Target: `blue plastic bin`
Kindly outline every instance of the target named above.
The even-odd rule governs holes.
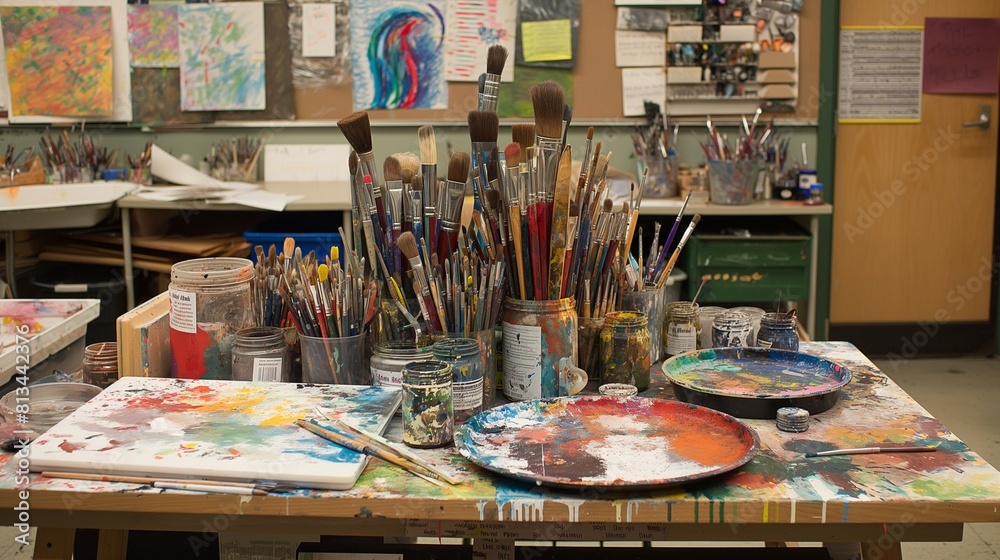
[[[294,223],[288,220],[283,220],[279,222],[269,222],[244,232],[244,237],[251,245],[249,259],[256,263],[256,256],[253,247],[257,245],[262,245],[266,254],[271,245],[275,246],[276,250],[280,255],[286,237],[294,237],[297,247],[301,249],[303,256],[314,250],[320,263],[325,262],[325,257],[329,256],[331,248],[335,246],[339,247],[341,266],[344,261],[344,247],[339,233],[318,231],[317,225],[306,220],[301,223]]]

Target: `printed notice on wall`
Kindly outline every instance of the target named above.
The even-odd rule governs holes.
[[[921,111],[921,82],[923,43],[923,30],[919,28],[896,28],[862,29],[846,27],[841,29],[840,52],[839,121],[843,123],[858,122],[919,122]]]
[[[925,23],[923,93],[958,94],[995,94],[998,90],[998,53],[1000,49],[1000,18],[926,18]]]
[[[504,336],[503,340],[504,376],[504,391],[509,397],[521,400],[537,399],[541,397],[541,368],[542,336],[540,327],[517,325],[504,322],[503,327]]]
[[[192,334],[196,333],[197,329],[196,321],[197,311],[196,294],[192,292],[187,292],[173,289],[169,290],[170,302],[170,327],[175,330],[185,333]]]

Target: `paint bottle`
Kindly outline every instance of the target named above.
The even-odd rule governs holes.
[[[231,349],[237,332],[255,325],[251,295],[251,281],[254,275],[252,264],[248,259],[221,257],[186,260],[173,265],[171,269],[171,281],[169,286],[171,363],[173,377],[193,379],[231,379]]]
[[[509,399],[519,401],[560,396],[558,365],[560,359],[566,357],[577,363],[578,319],[572,297],[555,300],[518,300],[507,297],[502,318],[504,363],[504,393]]]
[[[762,317],[756,341],[756,345],[763,348],[769,348],[785,350],[798,351],[799,347],[799,338],[796,328],[797,321],[794,315],[787,315],[783,313],[767,313]]]
[[[647,325],[647,317],[645,313],[634,311],[607,312],[605,319],[605,324],[600,336],[601,359],[600,366],[600,376],[601,384],[624,384],[633,385],[640,391],[647,390],[650,382],[650,335]]]
[[[403,393],[402,406],[403,442],[410,447],[421,448],[433,448],[446,446],[454,440],[454,416],[452,386],[452,370],[449,364],[434,360],[426,360],[408,363],[403,369],[401,383]]]
[[[666,314],[666,327],[665,332],[666,352],[667,356],[674,356],[682,353],[696,350],[700,346],[701,330],[701,324],[699,312],[699,307],[696,303],[684,301],[677,301],[668,303]]]
[[[232,349],[232,379],[240,381],[285,382],[291,381],[291,361],[289,348],[282,327],[253,327],[238,331]]]
[[[751,339],[753,335],[752,319],[747,313],[731,310],[717,316],[714,321],[712,335],[714,348],[739,347],[749,347],[753,345]]]
[[[119,379],[118,354],[118,346],[116,342],[102,342],[89,345],[84,349],[84,357],[82,363],[82,381],[105,389]]]
[[[402,372],[406,364],[415,361],[429,360],[434,356],[428,347],[415,347],[412,342],[392,341],[379,344],[375,349],[370,363],[373,385],[378,386],[401,386]]]
[[[432,347],[434,359],[449,364],[452,370],[452,386],[454,417],[456,423],[462,423],[483,410],[485,372],[487,367],[484,361],[486,357],[480,354],[478,340],[470,338],[447,338],[436,341]]]

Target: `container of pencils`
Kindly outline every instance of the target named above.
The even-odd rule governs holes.
[[[368,332],[357,335],[333,338],[315,337],[299,334],[301,348],[303,382],[319,384],[372,385],[368,344]]]
[[[753,201],[754,193],[762,167],[760,162],[756,160],[709,160],[708,165],[708,175],[710,190],[710,200],[713,204],[728,205],[739,205],[748,204]]]
[[[134,184],[148,186],[152,185],[152,177],[150,165],[146,164],[139,167],[128,168],[127,172],[126,181]]]
[[[640,167],[639,171],[641,177],[643,170],[648,170],[643,190],[643,196],[653,198],[667,198],[676,197],[678,193],[678,179],[679,159],[677,155],[662,157],[657,154],[648,154],[639,159]]]

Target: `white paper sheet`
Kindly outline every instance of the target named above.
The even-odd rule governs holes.
[[[127,122],[132,120],[131,87],[128,40],[126,0],[59,0],[58,6],[111,6],[113,40],[112,38],[112,59],[113,103],[111,117],[92,118],[86,119],[90,122]],[[79,118],[44,116],[10,116],[10,123],[65,123],[80,122]],[[53,6],[53,0],[17,0],[16,6]],[[9,84],[4,82],[4,94],[9,100]],[[6,61],[4,57],[4,76],[6,79]]]
[[[659,31],[648,31],[616,30],[615,37],[616,59],[616,67],[643,67],[662,66],[666,65],[666,33]]]
[[[477,82],[480,74],[484,72],[488,48],[494,44],[499,44],[507,49],[510,54],[500,79],[506,83],[514,80],[513,54],[515,49],[516,23],[518,4],[516,0],[448,0],[446,26],[445,76],[448,81]]]
[[[691,42],[701,42],[703,34],[703,29],[701,26],[687,25],[670,25],[667,32],[668,36],[668,41],[672,43]]]
[[[297,182],[310,181],[348,181],[350,177],[347,162],[351,148],[348,144],[336,145],[278,145],[266,144],[264,150],[264,180],[268,182],[289,181]]]
[[[650,101],[658,103],[663,111],[666,112],[666,78],[665,68],[622,68],[623,109],[625,116],[639,116],[644,115],[644,101]]]
[[[336,6],[332,4],[305,3],[301,6],[303,10],[302,23],[302,41],[303,57],[334,57],[336,53]]]

